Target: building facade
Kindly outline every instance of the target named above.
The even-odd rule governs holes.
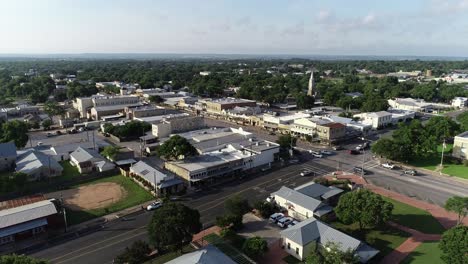
[[[460,159],[467,160],[468,160],[468,131],[466,131],[462,133],[456,136],[455,136],[454,140],[452,156],[453,156]]]

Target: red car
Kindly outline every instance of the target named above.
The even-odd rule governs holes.
[[[353,150],[349,150],[349,154],[353,155],[357,155],[360,154],[360,151],[352,149]]]

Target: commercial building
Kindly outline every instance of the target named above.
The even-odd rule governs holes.
[[[143,161],[139,161],[130,167],[130,176],[135,178],[151,191],[156,191],[157,196],[176,193],[183,190],[183,181],[173,175],[167,174],[169,173],[164,173]]]
[[[293,122],[290,126],[290,130],[293,135],[301,137],[311,136],[312,137],[316,135],[317,133],[317,126],[326,124],[331,122],[329,120],[323,119],[319,117],[306,117],[308,118],[304,118],[294,119]]]
[[[160,138],[164,138],[170,136],[171,134],[180,133],[200,129],[205,127],[204,117],[194,116],[183,116],[167,116],[158,123],[152,124],[152,132],[153,136]]]
[[[293,124],[295,120],[303,118],[308,118],[312,115],[311,114],[306,112],[295,112],[297,113],[289,114],[277,114],[279,115],[269,113],[265,113],[263,116],[263,127],[268,130],[274,131],[278,131],[282,133],[290,133],[291,124]]]
[[[358,257],[361,263],[366,263],[380,252],[363,242],[337,230],[314,218],[310,218],[299,223],[280,232],[281,238],[281,242],[286,252],[298,259],[302,261],[314,250],[328,250],[326,247],[328,243],[335,243],[342,252],[350,250]]]
[[[256,105],[256,101],[244,99],[227,97],[229,98],[224,98],[211,100],[205,99],[207,100],[203,100],[199,101],[203,104],[204,109],[207,113],[212,114],[222,114],[222,111],[225,110],[232,109],[237,106],[238,107],[248,107],[246,106],[255,107]]]
[[[396,98],[394,99],[389,99],[388,102],[391,107],[395,109],[412,111],[419,112],[431,112],[435,110],[439,110],[448,109],[452,108],[452,105],[446,104],[436,103],[432,103],[426,102],[422,99],[404,98]]]
[[[157,116],[171,114],[172,114],[177,112],[173,110],[165,109],[166,108],[150,105],[146,105],[142,106],[130,107],[125,107],[124,110],[125,115],[127,119],[131,120],[136,118],[140,118],[153,116]]]
[[[359,118],[362,123],[366,124],[371,125],[373,129],[378,129],[386,126],[392,123],[392,114],[386,111],[378,111],[380,112],[363,113],[354,115],[353,117],[358,118]]]
[[[460,159],[467,160],[468,160],[468,131],[466,131],[462,133],[456,136],[455,136],[454,140],[452,156]]]
[[[0,143],[0,171],[12,170],[15,166],[15,164],[17,156],[17,151],[15,143],[11,141],[12,142]]]
[[[33,238],[45,233],[46,233],[48,228],[62,225],[62,217],[58,215],[58,211],[53,199],[47,200],[42,196],[34,196],[0,202],[0,245],[5,245],[16,241]]]
[[[316,129],[318,137],[322,142],[332,142],[337,141],[344,138],[346,134],[346,127],[345,125],[340,123],[331,122],[325,124],[317,125]]]
[[[125,107],[137,106],[142,105],[139,100],[139,97],[135,96],[118,96],[98,95],[94,95],[96,96],[88,97],[77,98],[73,105],[75,109],[79,111],[81,118],[85,118],[97,120],[104,116],[117,114],[121,113],[123,114]]]

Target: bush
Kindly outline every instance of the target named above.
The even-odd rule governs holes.
[[[259,201],[254,204],[254,208],[258,211],[263,218],[267,218],[272,214],[275,212],[275,205],[272,203],[271,203],[264,201]]]
[[[468,160],[464,160],[463,163],[464,166],[468,167]]]
[[[227,228],[223,228],[220,232],[220,236],[223,238],[228,238],[233,236],[236,235],[235,231],[231,230],[233,229]]]
[[[320,178],[317,178],[313,180],[315,183],[327,186],[329,183],[327,179],[323,177],[318,177]]]
[[[254,258],[258,257],[262,255],[266,252],[268,251],[268,246],[266,240],[265,240],[260,237],[256,236],[257,237],[248,238],[244,243],[242,247],[242,251],[249,256]]]
[[[235,230],[238,230],[242,228],[243,226],[242,219],[242,215],[236,215],[229,214],[225,215],[216,217],[216,225],[222,228],[231,228]]]

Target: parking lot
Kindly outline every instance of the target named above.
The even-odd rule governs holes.
[[[245,237],[251,237],[258,236],[264,238],[268,243],[270,245],[278,240],[280,236],[279,232],[283,229],[266,219],[263,219],[251,213],[247,213],[243,217],[244,228],[238,234]]]
[[[104,141],[100,137],[96,136],[99,134],[94,130],[90,130],[88,131],[78,132],[74,134],[68,134],[64,133],[60,135],[56,135],[56,131],[37,131],[28,133],[30,139],[25,147],[33,147],[39,145],[46,145],[57,146],[64,145],[72,143],[89,142],[93,142],[93,134],[95,142]],[[63,133],[66,130],[62,130]]]

